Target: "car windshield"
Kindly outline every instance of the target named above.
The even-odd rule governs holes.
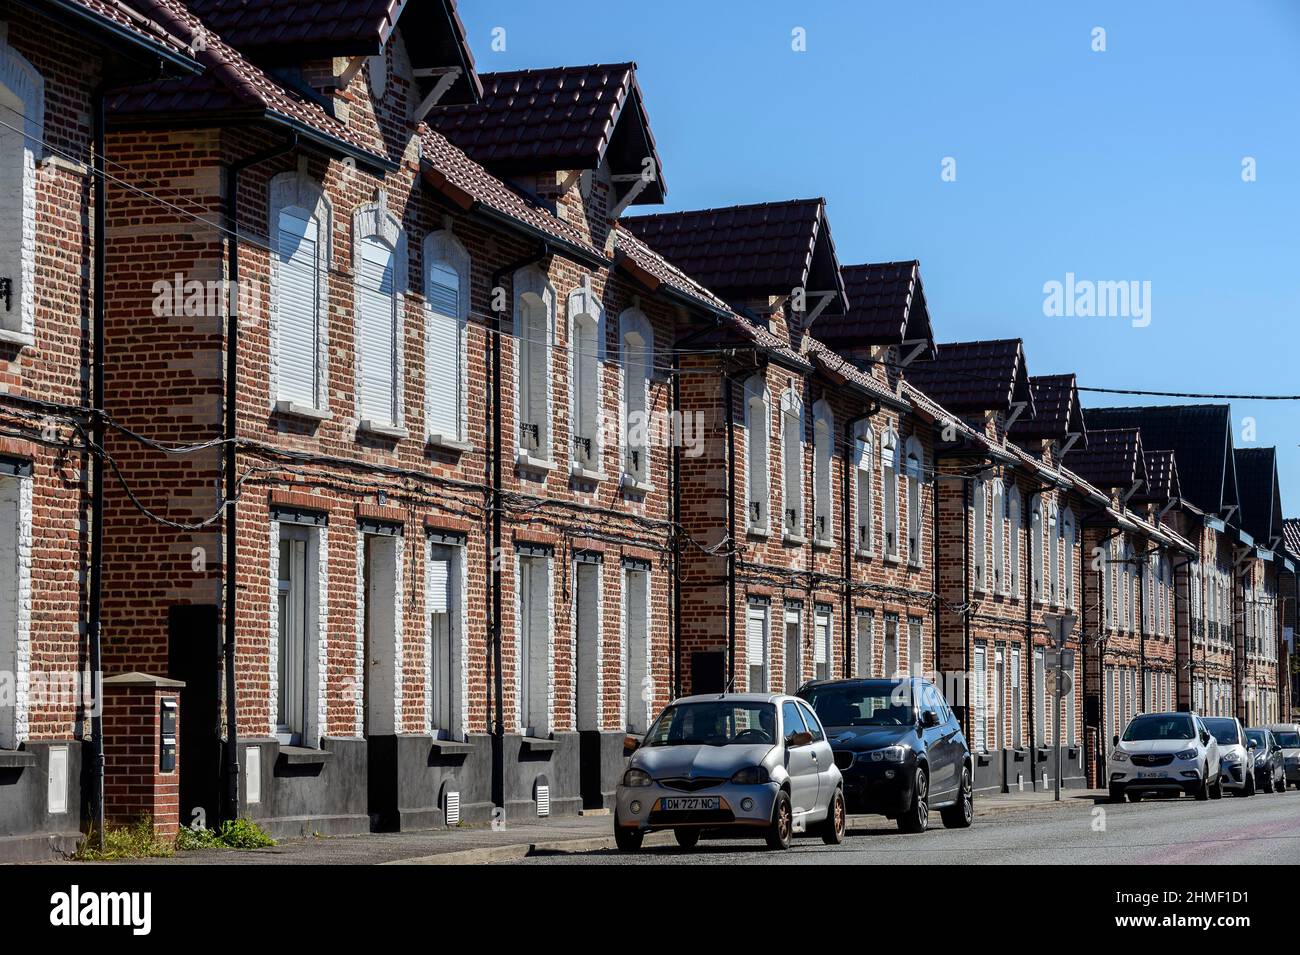
[[[651,728],[646,738],[646,746],[697,745],[723,746],[730,744],[770,744],[775,742],[777,720],[774,704],[758,702],[740,702],[719,700],[675,704],[668,707]]]
[[[1294,732],[1282,731],[1280,732],[1275,732],[1274,735],[1280,747],[1289,749],[1296,748],[1300,748],[1300,734]]]
[[[1260,730],[1247,730],[1246,735],[1248,739],[1255,742],[1258,747],[1262,748],[1266,746],[1266,739],[1264,731]]]
[[[1181,714],[1141,715],[1133,719],[1127,727],[1123,736],[1123,741],[1189,740],[1195,738],[1195,730],[1191,717]]]
[[[1241,743],[1239,727],[1236,720],[1227,718],[1209,718],[1203,720],[1207,728],[1219,743],[1223,745],[1237,745]]]
[[[833,684],[814,686],[808,689],[806,697],[825,726],[908,726],[916,722],[906,682],[881,680],[847,684]]]

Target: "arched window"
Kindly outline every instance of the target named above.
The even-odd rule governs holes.
[[[275,175],[268,185],[268,215],[273,238],[270,273],[269,311],[272,355],[272,400],[275,410],[282,413],[324,412],[328,403],[326,376],[328,345],[328,275],[332,229],[331,205],[322,188],[302,170]]]
[[[639,485],[649,481],[650,417],[649,389],[653,366],[654,340],[653,331],[645,315],[636,309],[627,309],[620,317],[623,431],[625,452],[623,466],[623,475]]]
[[[872,428],[865,422],[859,422],[857,426],[857,434],[855,442],[855,480],[856,502],[857,550],[864,552],[871,552],[874,546],[874,436]]]
[[[895,558],[898,553],[898,509],[897,504],[898,482],[898,439],[892,428],[888,428],[882,435],[880,453],[881,460],[884,545],[885,556]]]
[[[802,477],[803,473],[804,417],[802,400],[791,385],[781,397],[781,419],[784,513],[784,531],[786,535],[797,538],[804,536],[804,519]]]
[[[1136,631],[1136,594],[1133,558],[1134,554],[1131,542],[1127,540],[1123,544],[1121,572],[1123,577],[1122,616],[1121,624],[1124,630],[1131,632]]]
[[[466,367],[466,343],[469,302],[470,258],[463,245],[446,229],[427,236],[424,243],[424,257],[426,312],[425,368],[426,390],[426,437],[435,442],[465,440],[466,393],[468,385]]]
[[[997,593],[1006,593],[1007,581],[1005,574],[1005,547],[1006,533],[1004,484],[1001,479],[994,479],[991,483],[991,510],[993,522],[993,550],[991,583]]]
[[[907,506],[907,533],[908,563],[914,566],[919,566],[923,563],[922,510],[921,492],[924,461],[924,450],[914,435],[907,440],[905,452],[905,463]]]
[[[973,493],[974,498],[972,538],[972,559],[974,578],[974,587],[979,591],[987,588],[987,570],[986,537],[988,489],[986,480],[977,477],[974,484]]]
[[[1072,609],[1076,607],[1075,598],[1076,590],[1075,586],[1076,570],[1075,558],[1077,546],[1077,531],[1075,518],[1072,509],[1067,507],[1062,518],[1061,526],[1064,586],[1063,590],[1067,607]]]
[[[357,386],[358,415],[362,429],[384,433],[401,428],[403,421],[401,331],[402,316],[401,295],[406,289],[406,248],[404,232],[382,199],[357,211],[353,224],[356,295]]]
[[[0,110],[6,119],[0,127],[0,174],[5,200],[6,228],[0,229],[0,275],[10,280],[8,306],[0,309],[0,332],[6,333],[2,339],[15,344],[29,344],[35,332],[36,161],[45,132],[43,76],[0,35]]]
[[[1044,597],[1042,544],[1044,532],[1043,505],[1041,495],[1034,495],[1032,499],[1030,525],[1030,571],[1032,600],[1042,601]]]
[[[551,355],[555,302],[554,292],[543,273],[533,267],[517,272],[514,280],[517,345],[517,402],[518,424],[517,438],[522,464],[530,461],[549,462],[552,456],[550,409]]]
[[[827,544],[833,540],[834,517],[832,483],[832,462],[834,443],[834,419],[832,411],[823,400],[814,404],[814,463],[814,534],[817,541]]]
[[[594,294],[585,286],[570,294],[568,300],[571,387],[570,428],[572,439],[571,459],[574,466],[584,471],[598,471],[602,459],[599,434],[600,404],[603,391],[601,384],[601,363],[603,356],[604,334],[603,312]]]
[[[747,381],[744,388],[747,465],[746,470],[746,526],[751,531],[767,532],[770,526],[769,517],[770,502],[769,485],[769,449],[770,419],[768,391],[762,377],[755,375]]]
[[[1021,497],[1018,489],[1014,485],[1006,489],[1008,529],[1010,537],[1009,559],[1010,567],[1010,592],[1018,598],[1021,594],[1021,573],[1020,568],[1021,542],[1023,531]]]
[[[1059,605],[1061,592],[1060,581],[1060,548],[1059,515],[1057,507],[1054,502],[1049,509],[1049,524],[1047,528],[1048,542],[1048,575],[1050,590],[1050,601],[1053,606]]]

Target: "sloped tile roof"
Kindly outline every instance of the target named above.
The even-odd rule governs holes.
[[[1240,525],[1261,545],[1267,547],[1273,538],[1282,532],[1282,507],[1276,460],[1276,448],[1268,447],[1235,449],[1235,460],[1241,505]]]
[[[1013,402],[1023,401],[1029,403],[1022,415],[1034,416],[1034,408],[1021,339],[943,344],[937,346],[937,356],[931,361],[914,361],[903,372],[910,381],[944,407],[958,413],[966,413],[1009,409]]]
[[[87,14],[128,34],[138,40],[141,46],[152,47],[170,59],[194,60],[187,45],[181,38],[170,33],[162,26],[130,6],[125,0],[53,0],[46,4],[37,4],[38,8],[45,5],[55,9]]]
[[[119,125],[189,122],[199,125],[213,121],[203,115],[232,115],[281,124],[363,160],[389,166],[380,141],[361,135],[329,115],[319,105],[283,87],[248,60],[199,19],[179,0],[130,0],[142,13],[158,21],[163,27],[193,49],[206,70],[201,76],[139,84],[112,92],[108,107]]]
[[[1142,431],[1144,445],[1157,449],[1174,451],[1177,458],[1180,482],[1184,497],[1199,509],[1217,517],[1225,507],[1238,503],[1235,464],[1229,451],[1232,447],[1230,408],[1226,405],[1184,405],[1101,408],[1084,408],[1084,416],[1090,429],[1136,428]]]
[[[1075,448],[1086,446],[1086,429],[1078,397],[1075,374],[1031,376],[1029,380],[1034,400],[1034,415],[1022,414],[1011,427],[1011,435],[1017,439],[1042,440],[1064,440],[1070,433],[1078,433],[1084,436],[1076,443]]]
[[[843,311],[845,295],[822,199],[818,198],[669,213],[624,217],[622,223],[687,274],[730,301],[788,295],[797,287],[810,291],[809,310],[814,307],[811,292],[838,290],[840,302],[829,305],[818,322]]]
[[[637,80],[635,62],[480,74],[484,93],[476,105],[441,107],[430,114],[427,121],[476,161],[500,174],[553,170],[596,169],[608,154],[614,173],[642,173],[642,159],[653,158],[657,177],[634,202],[661,202],[665,193],[662,171]]]
[[[842,266],[841,274],[850,306],[843,316],[830,316],[819,320],[816,327],[818,337],[827,342],[842,347],[901,344],[904,340],[927,342],[923,357],[934,357],[934,341],[918,261],[909,261]]]
[[[1289,518],[1284,520],[1284,536],[1286,549],[1295,559],[1300,559],[1300,519],[1294,518]]]
[[[1181,489],[1178,476],[1176,456],[1172,450],[1144,450],[1149,495],[1163,502],[1181,497]]]
[[[1090,483],[1103,489],[1118,489],[1125,492],[1137,481],[1147,479],[1140,431],[1135,429],[1091,430],[1089,446],[1085,449],[1077,449],[1070,456],[1072,470]]]

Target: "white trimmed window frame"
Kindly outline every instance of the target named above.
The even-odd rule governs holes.
[[[386,198],[382,195],[377,201],[359,206],[352,215],[352,245],[354,275],[358,274],[361,268],[363,240],[377,239],[390,248],[393,255],[393,267],[395,323],[392,347],[394,351],[394,390],[392,414],[389,421],[366,419],[362,406],[362,390],[364,382],[361,342],[362,303],[360,283],[356,284],[354,295],[354,371],[356,379],[355,397],[359,426],[363,430],[385,432],[391,430],[400,437],[405,425],[405,361],[403,344],[405,340],[405,300],[409,288],[407,236],[399,220],[388,208]]]
[[[554,467],[553,433],[552,360],[555,336],[556,293],[548,278],[540,269],[530,266],[516,272],[513,278],[514,299],[515,365],[515,404],[516,426],[513,430],[513,442],[517,462],[523,466],[550,469]],[[529,411],[525,404],[537,401],[540,406],[533,409],[538,420],[530,422],[538,427],[538,448],[525,448],[521,438],[521,429]],[[541,395],[533,395],[525,388],[525,377],[531,370],[531,361],[539,362],[542,382]],[[538,341],[529,335],[529,325],[539,316],[544,334]]]
[[[605,312],[594,292],[589,287],[581,286],[569,293],[566,303],[568,354],[568,389],[570,446],[567,457],[575,474],[588,478],[603,477],[603,451],[602,418],[605,395],[606,329]],[[580,349],[580,340],[589,339],[595,348],[589,356],[595,381],[587,382],[580,361],[587,354]],[[585,423],[579,420],[584,412],[581,393],[584,385],[589,386],[593,407],[589,410],[590,420]],[[589,455],[585,460],[578,451],[578,439],[589,439],[591,444]]]
[[[884,558],[897,561],[900,549],[898,501],[899,451],[899,438],[891,425],[882,432],[879,449],[882,490],[881,498],[882,518],[881,530],[883,537],[881,545],[881,552]]]
[[[803,400],[792,385],[783,392],[780,399],[781,475],[782,504],[781,525],[783,539],[794,541],[807,540],[807,522],[804,503],[804,473],[805,417]],[[794,510],[793,524],[789,513]]]
[[[425,435],[426,440],[438,444],[459,444],[467,441],[468,394],[469,388],[468,357],[468,327],[471,303],[471,258],[465,247],[448,228],[430,233],[424,238],[422,249],[425,307]],[[432,384],[438,375],[454,374],[457,379],[457,417],[455,434],[444,434],[434,426],[429,413],[433,403]],[[429,294],[433,286],[433,272],[439,266],[457,275],[459,283],[457,315],[443,316],[435,312]],[[434,322],[445,322],[450,318],[456,320],[455,343],[457,350],[455,365],[451,367],[436,354],[430,346],[435,332]]]
[[[281,737],[277,716],[279,681],[279,558],[282,527],[304,527],[312,545],[308,549],[308,557],[314,559],[315,590],[308,594],[309,604],[304,650],[308,702],[315,704],[305,708],[302,745],[318,749],[326,724],[326,699],[324,689],[324,676],[327,672],[327,637],[329,617],[328,528],[324,526],[302,525],[272,519],[269,523],[271,543],[269,565],[270,590],[268,658],[269,665],[268,722],[268,736]],[[354,705],[363,706],[364,670],[357,670]]]
[[[922,489],[924,485],[925,453],[920,441],[913,435],[906,440],[904,455],[904,466],[906,494],[906,527],[908,546],[907,562],[912,567],[924,567],[925,536],[924,532],[925,518],[922,499]]]
[[[333,252],[333,206],[320,183],[301,168],[273,176],[268,185],[268,232],[276,237],[277,249],[270,257],[270,283],[268,301],[268,320],[270,328],[270,388],[271,410],[286,413],[304,413],[324,417],[329,411],[328,365],[329,347],[329,278]],[[319,230],[316,257],[317,283],[315,395],[311,405],[304,407],[280,395],[280,311],[283,270],[286,266],[278,253],[279,219],[284,212],[299,213],[305,218],[315,221]]]
[[[469,680],[466,601],[468,587],[467,548],[462,544],[453,544],[431,538],[426,540],[424,550],[425,621],[424,636],[425,671],[427,675],[424,698],[424,731],[427,735],[459,741],[468,740],[469,714]],[[432,612],[432,583],[431,565],[437,548],[449,551],[451,556],[448,583],[452,605],[448,610],[450,673],[449,681],[451,726],[438,726],[434,718],[433,641]]]
[[[753,375],[744,384],[744,421],[746,434],[745,511],[746,528],[749,533],[767,535],[771,527],[771,397],[765,381],[760,375]],[[755,489],[755,470],[761,472],[761,489]],[[756,518],[752,508],[757,502],[760,512]],[[761,443],[756,443],[755,436],[761,436]]]
[[[18,223],[0,234],[0,275],[12,280],[11,307],[8,311],[0,307],[0,341],[21,346],[33,345],[35,336],[35,292],[36,278],[35,257],[37,224],[36,209],[36,165],[44,151],[41,144],[45,134],[45,88],[43,76],[26,58],[8,43],[8,25],[0,22],[0,106],[8,116],[7,122],[18,129],[0,128],[0,145],[12,154],[13,159],[0,163],[0,167],[20,181],[3,183],[9,207],[18,211]]]
[[[812,530],[816,543],[828,546],[833,544],[835,523],[832,461],[834,457],[835,427],[833,411],[823,399],[813,405],[813,495],[814,513]]]
[[[619,417],[622,446],[620,457],[621,476],[624,484],[641,491],[651,490],[651,412],[650,389],[653,378],[655,341],[653,328],[648,318],[639,308],[628,308],[619,315],[620,395]],[[641,414],[640,422],[632,422],[631,414]],[[637,452],[637,464],[632,462],[633,452]]]
[[[9,632],[0,636],[0,679],[13,679],[7,688],[12,699],[0,701],[0,750],[15,750],[28,739],[30,698],[32,611],[33,479],[29,475],[0,476],[0,513],[8,526],[0,527],[0,558],[13,564],[0,570],[0,585],[6,589],[0,596],[0,624]]]
[[[874,515],[875,451],[875,440],[874,431],[868,422],[858,422],[855,438],[855,461],[853,489],[855,508],[855,547],[857,554],[874,555],[875,537]]]

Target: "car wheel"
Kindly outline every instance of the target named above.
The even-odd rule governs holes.
[[[973,801],[971,777],[969,767],[964,767],[962,771],[961,782],[957,803],[941,811],[941,818],[945,828],[966,828],[972,825],[973,819]]]
[[[828,815],[821,828],[821,834],[823,842],[828,845],[838,845],[844,842],[846,832],[847,818],[842,790],[837,788],[828,807]]]
[[[923,767],[917,767],[914,779],[912,801],[909,807],[898,819],[898,828],[905,833],[920,833],[925,831],[928,826],[929,808],[928,801],[928,774]]]
[[[1213,783],[1210,787],[1210,797],[1215,800],[1223,798],[1223,786],[1221,777],[1216,777]]]
[[[1130,803],[1138,803],[1141,798],[1141,793],[1137,792],[1131,792],[1127,794],[1127,798]]]
[[[676,841],[681,848],[689,850],[695,848],[699,842],[701,833],[699,829],[693,829],[679,828],[674,830],[674,834]]]
[[[1122,790],[1114,786],[1110,786],[1108,792],[1109,802],[1113,804],[1116,803],[1122,803],[1124,800],[1124,795]]]
[[[1195,797],[1197,801],[1207,801],[1210,797],[1210,787],[1208,777],[1208,766],[1206,766],[1202,779],[1201,785],[1196,792]]]
[[[766,843],[769,848],[782,850],[790,848],[793,829],[791,804],[788,794],[783,791],[779,791],[774,805],[772,818],[766,836]]]
[[[1274,788],[1272,774],[1266,776],[1264,782],[1259,787],[1262,792],[1269,794],[1273,792]]]
[[[1244,797],[1254,796],[1256,789],[1256,784],[1253,772],[1245,773],[1245,786],[1241,792]]]
[[[625,827],[618,824],[617,817],[615,817],[615,841],[617,849],[621,852],[636,852],[642,847],[644,835],[641,829]]]

